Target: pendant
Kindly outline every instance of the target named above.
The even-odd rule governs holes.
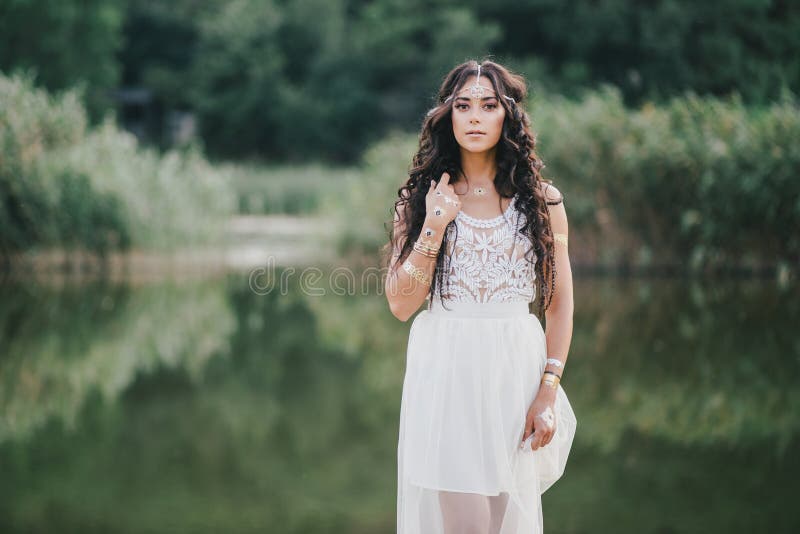
[[[481,187],[477,187],[476,189],[475,187],[474,194],[477,195],[483,195],[486,193],[485,189]]]

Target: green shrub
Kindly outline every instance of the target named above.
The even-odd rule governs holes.
[[[326,197],[321,204],[321,211],[337,222],[340,229],[340,237],[337,246],[339,253],[344,255],[355,254],[377,255],[387,239],[393,215],[393,204],[398,195],[398,190],[407,179],[413,155],[417,149],[417,136],[394,131],[384,140],[371,146],[363,155],[360,172],[351,174],[344,179],[340,194]]]
[[[611,248],[610,258],[638,263],[685,264],[688,260],[695,267],[798,260],[800,241],[792,229],[800,226],[800,106],[791,94],[766,107],[746,107],[736,95],[728,99],[702,98],[690,93],[660,106],[647,104],[636,110],[626,110],[618,90],[608,87],[575,103],[556,98],[535,105],[532,113],[549,173],[566,189],[567,197],[575,200],[573,218],[579,232],[593,236]]]
[[[208,164],[196,148],[161,154],[138,146],[135,137],[116,128],[110,118],[94,130],[88,131],[86,113],[75,90],[55,97],[35,88],[29,76],[6,77],[0,74],[0,251],[10,252],[45,246],[84,248],[100,252],[133,246],[163,248],[210,241],[222,235],[224,217],[233,212],[235,201],[229,177]]]
[[[671,100],[663,106],[645,105],[635,110],[626,109],[618,90],[608,86],[577,101],[551,96],[538,98],[531,107],[532,127],[537,136],[537,152],[547,165],[543,173],[564,193],[570,221],[572,253],[582,261],[605,264],[669,265],[696,269],[727,266],[796,265],[800,254],[800,178],[800,106],[791,94],[770,106],[755,108],[744,106],[738,97],[723,100],[689,95]],[[416,134],[395,134],[371,148],[365,155],[361,174],[350,179],[348,192],[328,207],[331,214],[338,215],[343,229],[340,247],[373,253],[387,240],[392,204],[407,174],[417,143]]]

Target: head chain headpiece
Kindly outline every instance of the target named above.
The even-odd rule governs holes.
[[[485,87],[480,84],[481,69],[481,65],[478,63],[477,71],[477,75],[474,83],[469,88],[471,97],[479,99],[483,98],[485,93]],[[509,100],[513,103],[516,102],[514,98],[504,94],[503,97]],[[453,93],[444,100],[445,103],[452,99],[456,95]]]
[[[471,97],[480,99],[484,97],[485,91],[486,88],[480,85],[481,65],[478,64],[477,76],[475,82],[469,88]],[[503,94],[502,96],[511,102],[516,103],[515,99],[513,97]],[[455,97],[455,92],[445,99],[443,103],[446,103]],[[434,108],[428,111],[427,115],[434,113],[436,108]]]

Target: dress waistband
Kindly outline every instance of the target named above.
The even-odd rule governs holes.
[[[530,314],[528,302],[524,301],[492,302],[452,301],[447,299],[444,303],[439,299],[435,299],[431,301],[428,311],[435,314],[443,314],[454,317],[503,317]]]

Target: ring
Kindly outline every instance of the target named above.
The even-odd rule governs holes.
[[[437,190],[435,193],[437,195],[442,195],[442,192]]]
[[[537,417],[541,418],[550,429],[554,427],[555,423],[555,417],[551,407],[548,406],[545,410],[537,415]]]

